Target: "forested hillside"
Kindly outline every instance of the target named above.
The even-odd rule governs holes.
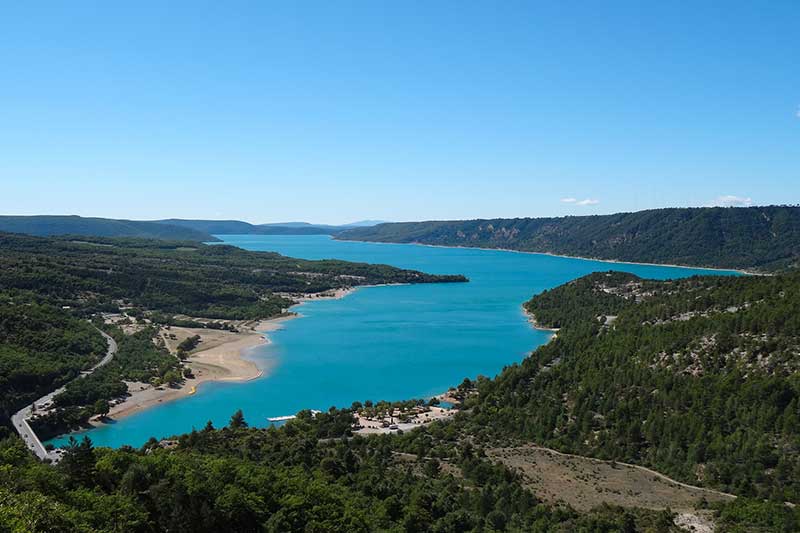
[[[682,480],[743,495],[800,503],[800,304],[800,274],[765,277],[700,277],[670,281],[647,281],[626,273],[595,273],[538,295],[525,305],[540,324],[560,329],[555,339],[520,364],[508,368],[495,380],[481,380],[479,395],[473,406],[475,415],[464,423],[465,433],[530,441],[573,453],[646,465]]]
[[[464,411],[451,422],[434,423],[404,434],[368,437],[351,436],[354,409],[332,409],[315,417],[306,412],[280,429],[250,429],[239,413],[224,430],[210,427],[138,449],[94,449],[89,441],[74,443],[57,467],[39,464],[15,436],[0,442],[0,528],[11,531],[374,531],[464,532],[535,531],[678,532],[672,512],[604,506],[584,513],[538,501],[519,474],[487,459],[486,448],[531,442],[575,453],[647,465],[688,482],[726,490],[746,498],[713,505],[719,532],[792,531],[798,526],[798,510],[782,503],[799,500],[798,377],[800,274],[765,277],[706,277],[659,282],[619,273],[597,273],[543,293],[525,305],[542,325],[560,328],[557,337],[519,365],[510,366],[497,378],[466,382]],[[180,364],[153,339],[152,321],[180,310],[206,312],[197,316],[256,316],[289,303],[270,299],[270,288],[323,290],[336,286],[383,281],[457,281],[459,276],[438,277],[381,266],[329,261],[304,261],[223,246],[108,239],[47,239],[4,234],[0,239],[3,344],[4,396],[23,403],[47,381],[63,382],[103,354],[103,340],[82,317],[99,309],[117,309],[121,304],[147,319],[132,335],[113,330],[121,345],[116,359],[96,375],[79,381],[56,400],[63,414],[38,421],[40,429],[60,428],[97,401],[119,393],[119,378],[169,380]],[[183,281],[203,286],[213,305],[199,299]],[[149,295],[150,286],[159,287],[160,299]]]
[[[467,446],[436,451],[430,444],[431,433],[346,439],[353,416],[347,411],[332,411],[313,418],[308,411],[281,429],[248,429],[244,417],[233,415],[229,427],[219,430],[210,427],[161,443],[151,441],[141,450],[93,449],[89,442],[76,443],[56,468],[37,463],[15,438],[0,443],[0,526],[8,531],[211,532],[221,531],[244,532],[431,532],[445,533],[518,531],[533,532],[677,532],[670,513],[605,507],[588,513],[543,505],[521,486],[517,475],[484,459],[481,451]]]
[[[556,218],[532,218],[394,223],[353,229],[337,234],[336,239],[496,248],[548,253],[612,260],[760,270],[781,270],[800,264],[800,207],[771,206],[742,208],[687,208],[665,209],[597,216],[575,216]]]
[[[88,440],[74,443],[56,468],[38,463],[15,437],[0,443],[0,526],[11,532],[47,531],[60,532],[246,532],[259,531],[279,533],[309,531],[331,533],[345,532],[486,533],[504,532],[621,533],[679,533],[672,512],[603,506],[581,513],[567,507],[543,504],[524,488],[519,475],[487,459],[482,448],[458,437],[451,426],[437,424],[398,436],[348,437],[353,415],[349,410],[333,410],[313,416],[307,410],[281,428],[250,429],[240,411],[223,430],[208,426],[171,440],[149,442],[141,449],[94,449]],[[793,532],[798,523],[798,511],[775,502],[740,499],[717,509],[718,532]]]
[[[58,411],[35,422],[45,436],[72,427],[104,409],[95,406],[96,400],[109,400],[125,392],[124,380],[175,384],[183,378],[180,362],[156,342],[156,329],[148,325],[184,324],[196,327],[222,326],[206,319],[258,320],[280,315],[295,302],[292,296],[368,284],[466,281],[463,276],[438,276],[386,266],[333,260],[308,261],[266,252],[250,252],[229,246],[170,241],[81,237],[36,237],[14,234],[0,234],[0,424],[8,423],[8,416],[35,398],[70,381],[105,354],[106,342],[87,319],[93,318],[97,327],[104,328],[118,340],[120,350],[113,362],[86,379],[70,383],[65,393],[55,398]],[[118,313],[122,311],[146,329],[129,336],[102,321],[97,313]]]
[[[214,235],[250,234],[263,235],[334,235],[342,231],[355,227],[374,225],[373,221],[365,221],[344,225],[336,225],[316,224],[299,222],[255,224],[234,220],[171,219],[155,221],[155,222],[188,228]]]
[[[0,216],[0,232],[19,233],[37,236],[84,235],[99,237],[129,237],[170,240],[189,240],[199,242],[214,242],[220,240],[213,235],[249,234],[272,235],[333,235],[350,228],[373,224],[369,221],[337,226],[333,225],[302,223],[282,223],[252,224],[244,221],[232,220],[172,219],[148,221],[139,221],[90,217],[50,215],[34,215],[32,216]]]
[[[90,217],[38,215],[36,216],[0,216],[0,232],[19,233],[38,236],[73,235],[86,235],[98,237],[130,237],[175,240],[188,240],[200,242],[209,242],[218,240],[207,232],[193,228],[154,222],[110,219]]]
[[[16,409],[57,388],[76,377],[80,370],[98,362],[106,350],[106,343],[100,334],[88,323],[55,306],[37,302],[37,298],[30,294],[0,291],[0,425],[7,423],[7,419]]]
[[[153,311],[210,318],[243,319],[267,318],[278,314],[292,302],[274,293],[317,293],[337,288],[370,284],[466,281],[463,276],[440,276],[386,266],[333,260],[311,261],[291,258],[268,252],[251,252],[227,245],[207,245],[195,243],[134,239],[72,238],[41,238],[12,234],[0,234],[0,290],[27,290],[58,304],[89,310],[103,308],[123,303]]]
[[[215,235],[250,234],[273,235],[300,235],[323,234],[332,234],[341,230],[337,227],[307,224],[288,225],[278,224],[265,224],[257,225],[241,221],[231,220],[227,221],[205,220],[168,219],[155,222],[159,223],[173,225],[204,232]]]

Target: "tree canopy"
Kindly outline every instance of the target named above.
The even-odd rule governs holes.
[[[426,244],[508,249],[614,260],[760,270],[783,270],[800,264],[800,206],[768,206],[743,208],[673,208],[607,215],[455,221],[436,221],[380,224],[372,227],[350,229],[337,235],[340,239],[386,242],[416,242]]]

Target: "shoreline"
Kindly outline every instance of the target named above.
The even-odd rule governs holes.
[[[296,301],[287,314],[267,319],[246,322],[241,326],[248,329],[236,333],[194,328],[172,327],[171,331],[185,332],[186,336],[194,334],[209,336],[228,336],[223,341],[195,352],[186,359],[186,366],[192,369],[193,377],[185,379],[181,385],[177,387],[129,384],[129,395],[121,402],[111,407],[105,420],[92,420],[87,423],[91,427],[101,427],[156,406],[195,395],[203,384],[209,382],[227,382],[244,383],[267,376],[272,366],[268,364],[260,366],[246,356],[252,349],[272,343],[267,333],[281,329],[282,323],[304,316],[291,310],[310,302],[341,299],[363,288],[409,285],[405,283],[362,285],[335,289],[321,293],[297,295],[283,295]],[[552,333],[549,342],[556,338],[559,329],[541,326],[523,304],[522,311],[530,326],[535,329]],[[446,397],[446,392],[433,397]],[[143,385],[138,390],[135,385]]]
[[[227,333],[227,338],[212,346],[204,347],[190,355],[185,365],[192,369],[193,377],[185,379],[179,387],[162,386],[158,387],[142,384],[129,384],[129,396],[109,410],[107,418],[111,420],[119,420],[155,406],[194,395],[203,384],[209,382],[234,382],[243,383],[264,377],[272,369],[270,364],[260,366],[247,357],[248,352],[259,346],[271,343],[268,333],[280,329],[282,323],[303,316],[291,310],[309,302],[341,299],[362,288],[400,285],[404,283],[363,285],[339,288],[315,294],[282,294],[296,302],[289,309],[291,313],[269,319],[245,322],[246,330],[238,333]],[[337,239],[332,236],[332,240],[378,244],[407,244],[437,248],[472,249],[547,256],[615,264],[622,264],[676,268],[689,268],[714,272],[733,272],[745,275],[761,275],[746,270],[673,264],[634,262],[509,249],[468,246],[428,244],[419,242],[399,243]],[[541,326],[523,304],[522,309],[528,322],[534,329],[551,333],[550,342],[557,336],[559,329]],[[189,334],[199,334],[205,338],[221,334],[215,330],[184,328],[176,328],[172,330],[191,330]],[[88,422],[95,427],[106,425],[102,420]]]
[[[289,314],[262,320],[245,322],[243,326],[247,330],[236,333],[226,332],[227,338],[212,346],[204,347],[190,355],[185,365],[192,369],[193,377],[185,379],[179,387],[162,386],[156,387],[144,384],[129,384],[129,396],[109,410],[107,418],[113,421],[122,419],[152,407],[196,394],[200,386],[208,382],[248,382],[265,376],[272,368],[268,363],[263,368],[246,356],[252,349],[271,343],[268,333],[280,329],[282,323],[303,316],[291,310],[309,302],[341,299],[362,288],[400,285],[404,283],[363,285],[339,288],[315,294],[282,294],[296,302],[289,309]],[[500,248],[427,244],[418,242],[400,243],[338,239],[331,236],[332,240],[378,244],[407,244],[437,248],[472,249],[547,256],[615,264],[622,264],[676,268],[689,268],[714,272],[733,272],[745,275],[761,275],[746,270],[673,264],[651,263],[624,261]],[[541,326],[523,304],[522,310],[529,324],[535,329],[552,333],[549,342],[556,338],[559,329]],[[171,330],[191,330],[189,334],[199,334],[205,338],[222,335],[218,331],[212,330],[175,327]],[[97,427],[107,424],[102,420],[89,422],[90,426]]]
[[[217,344],[193,353],[185,361],[187,367],[192,370],[193,377],[185,379],[179,387],[171,387],[167,385],[156,387],[144,384],[129,383],[129,395],[121,402],[111,407],[106,418],[113,421],[117,421],[152,407],[194,395],[204,383],[216,381],[221,382],[246,382],[262,377],[269,368],[261,368],[253,361],[246,358],[247,353],[254,348],[269,344],[269,338],[258,330],[263,326],[265,331],[279,329],[277,325],[291,317],[276,317],[274,326],[267,325],[268,320],[257,322],[250,326],[249,330],[237,333],[228,333],[228,337]],[[96,428],[107,424],[103,420],[88,423]],[[191,333],[207,331],[201,329],[183,328]]]
[[[510,249],[506,248],[496,248],[472,246],[446,245],[429,244],[415,241],[411,242],[390,242],[344,239],[338,239],[332,236],[332,240],[347,242],[378,244],[404,244],[437,248],[473,249],[491,251],[498,251],[523,254],[542,255],[546,256],[600,262],[614,264],[624,264],[646,266],[654,266],[676,268],[714,271],[719,272],[734,272],[744,275],[753,275],[766,276],[771,274],[744,269],[698,266],[682,264],[640,262],[598,258],[582,256],[577,256],[547,252],[540,252]]]
[[[525,308],[524,303],[521,307],[526,318],[528,322],[534,329],[548,332],[553,333],[550,340],[554,339],[557,335],[561,328],[556,328],[546,327],[539,324],[536,319],[534,314],[529,311]]]
[[[173,401],[193,396],[204,383],[213,382],[229,382],[242,383],[251,381],[268,375],[273,365],[268,364],[260,366],[246,356],[252,349],[272,343],[267,333],[280,329],[283,323],[304,316],[296,312],[292,312],[280,316],[245,323],[246,330],[234,333],[203,329],[174,327],[170,330],[213,337],[222,341],[192,353],[185,361],[186,366],[192,369],[193,377],[185,379],[179,387],[162,386],[158,387],[142,384],[129,384],[129,395],[121,402],[111,407],[106,419],[113,422],[120,420],[150,408]],[[291,297],[296,303],[288,309],[293,309],[309,302],[341,299],[362,288],[401,285],[392,284],[364,285],[334,289],[323,293],[299,295]],[[109,423],[102,420],[87,422],[92,427],[101,427]]]

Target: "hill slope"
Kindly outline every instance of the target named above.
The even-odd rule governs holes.
[[[56,303],[78,308],[107,305],[119,300],[150,310],[212,318],[241,319],[259,319],[278,314],[287,301],[274,293],[317,293],[339,288],[371,284],[467,281],[463,276],[438,276],[389,266],[333,260],[312,261],[292,258],[269,252],[253,252],[230,246],[159,240],[55,237],[45,238],[14,234],[0,234],[0,290],[27,290]]]
[[[466,433],[492,433],[552,447],[566,452],[645,465],[690,483],[708,486],[739,494],[800,503],[800,313],[800,273],[765,277],[700,277],[669,281],[648,281],[629,274],[610,272],[593,274],[538,295],[524,306],[541,325],[560,329],[556,338],[522,363],[508,368],[495,381],[483,381],[474,409],[478,415],[466,423]]]
[[[440,276],[386,266],[333,260],[313,261],[292,258],[269,252],[251,252],[230,246],[156,240],[52,237],[46,238],[15,234],[0,234],[0,421],[36,394],[63,384],[103,353],[105,344],[98,332],[82,320],[101,311],[119,313],[120,309],[148,324],[169,324],[175,322],[175,314],[204,319],[255,320],[277,316],[294,303],[292,299],[297,293],[318,293],[340,288],[371,284],[467,281],[461,276]],[[174,357],[162,357],[157,364],[145,361],[155,347],[149,334],[136,349],[136,359],[152,367],[161,367],[157,373],[162,376],[173,368],[164,362],[175,361]],[[120,357],[126,350],[127,341],[120,340]]]
[[[207,242],[219,240],[206,232],[191,228],[145,221],[138,221],[98,218],[93,217],[37,215],[38,216],[0,216],[0,232],[19,233],[37,236],[76,235],[84,235],[100,237],[130,237],[177,240],[188,240],[200,242]]]
[[[298,235],[321,234],[334,234],[341,230],[337,227],[317,225],[304,223],[290,224],[267,224],[257,225],[235,220],[166,219],[157,221],[154,223],[176,226],[215,235],[248,235],[252,234],[263,235]]]
[[[140,449],[93,449],[90,442],[72,445],[63,461],[54,469],[33,460],[18,439],[0,440],[0,529],[70,531],[434,531],[678,531],[669,512],[602,507],[589,511],[543,505],[526,487],[526,479],[494,462],[484,447],[536,441],[563,450],[651,465],[697,484],[722,487],[741,495],[771,496],[772,502],[739,498],[715,513],[719,531],[795,531],[800,513],[780,502],[798,500],[798,336],[799,276],[700,278],[663,282],[642,280],[627,274],[600,272],[539,295],[525,306],[544,324],[561,328],[558,338],[494,380],[478,379],[477,395],[467,397],[465,411],[448,424],[434,423],[403,434],[351,438],[352,409],[304,412],[281,428],[248,429],[241,416],[233,416],[228,428],[210,427],[159,443],[153,440]],[[0,349],[0,368],[14,376],[0,383],[20,395],[32,373],[42,372],[32,387],[63,379],[97,358],[103,343],[86,323],[76,318],[122,295],[146,315],[181,304],[218,312],[193,298],[207,296],[234,313],[249,309],[240,299],[296,282],[343,283],[352,275],[370,278],[427,280],[422,274],[379,266],[325,261],[298,261],[275,254],[247,252],[230,247],[115,239],[42,239],[15,235],[0,237],[0,339],[7,341]],[[159,354],[146,329],[126,337],[129,354],[155,362]],[[210,288],[184,298],[184,281]],[[151,286],[166,300],[148,299]]]
[[[157,223],[183,227],[215,235],[244,235],[248,234],[267,235],[334,235],[351,228],[371,226],[380,222],[377,221],[361,221],[339,226],[335,225],[315,224],[304,222],[271,223],[261,224],[251,224],[246,222],[234,220],[169,219],[153,221]]]
[[[257,226],[242,221],[232,220],[206,220],[172,219],[152,221],[155,223],[166,225],[176,226],[202,232],[213,235],[216,234],[248,234],[257,232]]]
[[[549,218],[535,218],[393,223],[347,230],[335,236],[340,239],[385,242],[418,243],[436,245],[498,248],[624,261],[662,263],[729,268],[777,270],[800,264],[800,207],[771,206],[743,208],[689,208],[663,209],[608,215]]]

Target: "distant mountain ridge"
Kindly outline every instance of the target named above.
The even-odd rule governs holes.
[[[384,222],[367,220],[341,225],[318,224],[299,221],[257,224],[252,224],[247,222],[232,220],[221,221],[217,220],[166,219],[154,222],[179,226],[193,229],[215,235],[232,234],[292,235],[322,234],[334,235],[352,228],[366,227]]]
[[[74,215],[35,215],[33,216],[0,216],[0,232],[19,233],[43,237],[61,235],[83,235],[101,237],[133,237],[154,239],[181,240],[204,242],[215,241],[219,240],[209,233],[196,228],[158,222],[100,218],[94,217],[82,217]]]
[[[390,223],[389,221],[377,220],[371,220],[366,220],[358,221],[347,224],[342,225],[339,227],[346,227],[350,228],[361,227],[369,227],[374,226],[380,224]]]
[[[285,224],[270,225],[272,224],[256,225],[247,222],[235,220],[209,220],[168,219],[155,221],[154,223],[181,227],[213,235],[272,234],[331,234],[335,232],[327,227],[303,223],[303,225]]]
[[[355,228],[336,234],[337,239],[490,248],[549,253],[609,260],[774,271],[800,266],[800,206],[769,206],[740,208],[669,208],[619,214],[549,218],[481,219],[477,220],[388,223],[365,228]]]
[[[352,228],[364,227],[381,221],[361,221],[339,226],[302,222],[270,223],[258,225],[236,220],[172,219],[144,221],[63,215],[0,216],[0,232],[28,234],[35,236],[81,235],[99,237],[131,237],[170,240],[182,240],[202,242],[220,241],[213,235],[250,234],[275,235],[303,235],[320,234],[333,235]]]
[[[246,222],[234,220],[219,220],[167,219],[155,221],[155,223],[181,227],[214,235],[243,235],[247,234],[280,235],[334,234],[344,230],[333,226],[315,225],[307,223],[285,223],[256,225]]]

